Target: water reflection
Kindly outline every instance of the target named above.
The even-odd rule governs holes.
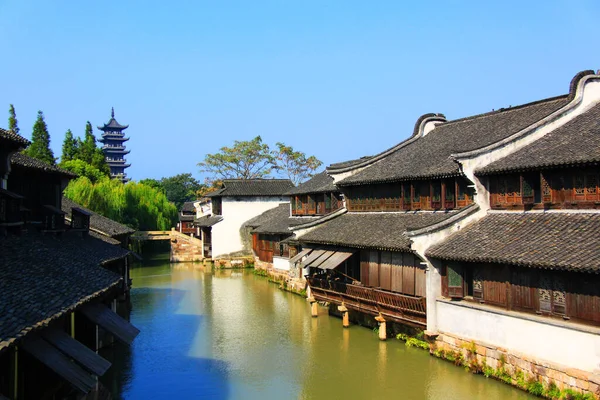
[[[132,269],[134,282],[132,322],[142,330],[129,351],[119,352],[110,374],[104,377],[105,384],[116,396],[129,399],[194,398],[227,399],[320,399],[343,398],[356,399],[391,398],[440,400],[445,399],[518,399],[531,398],[527,394],[480,376],[473,376],[450,364],[431,357],[423,351],[406,347],[400,342],[393,340],[381,342],[372,330],[356,326],[343,329],[341,319],[329,317],[326,308],[319,307],[319,318],[311,318],[309,305],[303,298],[282,291],[265,279],[246,272],[223,270],[208,271],[186,264],[176,265],[161,264]]]

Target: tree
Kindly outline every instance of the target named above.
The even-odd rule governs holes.
[[[233,147],[222,147],[218,153],[206,155],[204,161],[197,164],[200,168],[200,172],[207,172],[211,174],[210,181],[217,179],[251,179],[262,178],[269,175],[273,169],[277,168],[275,156],[272,153],[267,144],[263,143],[261,137],[259,135],[250,141],[235,141]]]
[[[93,184],[87,177],[83,176],[70,182],[64,192],[65,196],[101,215],[127,225],[137,230],[167,230],[174,226],[177,220],[177,208],[168,201],[164,193],[143,184],[134,182],[123,184],[119,180],[103,177]]]
[[[147,178],[139,181],[140,184],[144,184],[145,185],[161,191],[161,192],[165,193],[165,191],[161,184],[159,180],[151,178]]]
[[[8,129],[10,130],[17,134],[19,133],[18,122],[16,116],[15,110],[13,104],[9,104],[9,110]]]
[[[88,120],[86,123],[84,138],[82,145],[80,149],[80,153],[78,158],[88,163],[88,164],[92,164],[93,158],[96,148],[96,139],[93,133],[93,129],[91,124]]]
[[[42,111],[38,111],[38,115],[35,124],[34,122],[31,144],[25,151],[25,154],[51,164],[55,165],[55,159],[52,151],[49,146],[50,144],[50,136],[44,118]]]
[[[62,164],[68,161],[74,160],[77,156],[79,150],[77,144],[77,142],[72,133],[70,129],[68,129],[65,134],[65,138],[63,142],[61,160],[61,164]]]
[[[107,175],[105,174],[93,166],[83,161],[83,160],[76,159],[74,160],[61,161],[60,167],[78,175],[87,177],[93,184]]]
[[[168,200],[174,203],[179,211],[182,207],[184,202],[196,200],[197,196],[196,194],[200,189],[202,185],[194,178],[191,173],[184,173],[169,177],[163,178],[159,181],[162,188],[163,188]]]
[[[313,176],[316,171],[323,163],[314,156],[306,157],[305,153],[294,150],[291,146],[287,146],[279,141],[276,145],[278,149],[276,153],[276,157],[278,161],[278,170],[283,171],[284,175],[288,178],[296,185]]]

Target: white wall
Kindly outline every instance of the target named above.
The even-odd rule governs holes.
[[[212,204],[210,200],[206,201],[200,201],[194,202],[194,206],[196,210],[196,218],[199,218],[203,216],[212,214]]]
[[[446,333],[457,336],[463,339],[479,341],[506,349],[511,352],[516,352],[524,354],[531,358],[548,361],[569,367],[595,373],[600,372],[600,340],[599,329],[587,328],[576,330],[532,320],[543,317],[520,318],[517,313],[484,311],[479,307],[475,309],[442,301],[436,301],[439,332]]]
[[[274,269],[284,271],[289,271],[290,269],[290,265],[289,258],[274,256],[273,259],[273,265]]]
[[[281,203],[289,202],[288,196],[266,197],[268,196],[260,197],[222,197],[222,214],[223,220],[212,226],[212,246],[213,258],[217,258],[228,254],[238,252],[243,250],[243,244],[240,235],[240,229],[243,223],[254,217],[259,215],[268,210],[276,207]]]

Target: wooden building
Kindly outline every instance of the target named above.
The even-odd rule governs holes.
[[[177,226],[178,231],[185,234],[194,236],[198,236],[198,228],[194,226],[194,221],[196,218],[196,210],[193,202],[185,202],[182,207],[178,214],[179,220]]]
[[[61,208],[62,189],[73,174],[16,152],[26,147],[30,143],[12,132],[0,130],[0,164],[3,168],[2,185],[0,189],[0,292],[0,397],[12,399],[65,398],[77,398],[98,388],[97,376],[102,375],[110,366],[109,362],[97,355],[96,350],[117,340],[130,343],[139,331],[116,313],[119,301],[123,300],[126,286],[122,274],[115,272],[124,270],[129,252],[116,240],[90,230],[90,212],[74,206],[65,213]],[[67,215],[69,223],[64,223]]]
[[[427,114],[418,119],[410,138],[379,154],[328,166],[327,171],[343,194],[346,206],[334,216],[291,228],[302,249],[290,262],[303,265],[314,299],[377,316],[378,323],[389,320],[421,326],[440,354],[462,352],[466,342],[476,346],[477,360],[494,369],[508,358],[507,369],[549,385],[553,380],[558,386],[599,395],[598,353],[590,349],[600,348],[600,297],[598,275],[600,268],[600,183],[600,74],[584,70],[572,79],[568,94],[455,120],[447,120],[443,114]]]

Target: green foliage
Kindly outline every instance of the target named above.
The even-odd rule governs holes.
[[[73,160],[76,158],[78,152],[77,141],[74,137],[70,129],[68,129],[65,134],[65,138],[63,142],[61,160],[61,165],[64,165],[65,162]]]
[[[254,269],[253,272],[254,275],[265,277],[269,275],[268,274],[267,270],[263,269]]]
[[[565,389],[561,394],[561,395],[560,399],[571,400],[594,400],[595,398],[592,394],[588,393],[583,394],[583,393],[576,391],[572,389]]]
[[[415,347],[420,348],[425,350],[429,350],[430,346],[428,342],[420,339],[424,337],[422,332],[411,338],[409,335],[402,333],[396,334],[396,339],[400,340],[405,341],[405,345],[408,347]]]
[[[150,178],[146,178],[148,179],[143,179],[138,182],[140,183],[153,188],[162,192],[165,193],[165,191],[161,184],[159,180],[154,179]]]
[[[14,108],[13,104],[9,104],[9,110],[8,129],[10,130],[17,134],[19,133],[18,122],[16,116],[15,108]]]
[[[76,159],[63,162],[60,163],[61,168],[65,169],[74,173],[80,176],[84,176],[88,178],[92,184],[107,176],[96,168],[82,160]]]
[[[276,143],[277,151],[275,152],[278,165],[277,169],[279,170],[296,185],[304,181],[314,175],[315,172],[323,163],[314,156],[307,157],[304,152],[295,151],[291,146],[287,146],[280,142]]]
[[[549,386],[545,389],[544,396],[545,396],[551,399],[559,399],[561,395],[561,391],[554,382],[550,382]]]
[[[141,183],[131,182],[124,184],[117,180],[103,178],[94,183],[84,176],[70,182],[64,193],[70,199],[100,214],[139,230],[168,230],[174,225],[177,219],[177,209],[167,199],[163,193]]]
[[[527,382],[526,388],[528,392],[536,396],[542,396],[544,393],[544,388],[542,383],[534,379],[531,379],[531,380]]]
[[[206,155],[204,161],[197,164],[200,168],[200,172],[206,172],[213,176],[208,180],[227,179],[253,179],[267,177],[276,166],[276,159],[267,144],[263,143],[261,136],[257,136],[249,141],[235,141],[232,147],[222,147],[218,153],[210,154]]]
[[[36,158],[50,164],[55,165],[55,160],[54,155],[50,147],[50,136],[44,118],[42,111],[38,111],[38,115],[35,124],[34,122],[31,144],[25,151],[26,155]]]
[[[160,186],[163,188],[164,192],[169,200],[174,203],[179,211],[182,207],[184,202],[197,200],[197,193],[203,185],[198,182],[192,175],[191,173],[183,173],[170,177],[162,178],[159,182]]]

